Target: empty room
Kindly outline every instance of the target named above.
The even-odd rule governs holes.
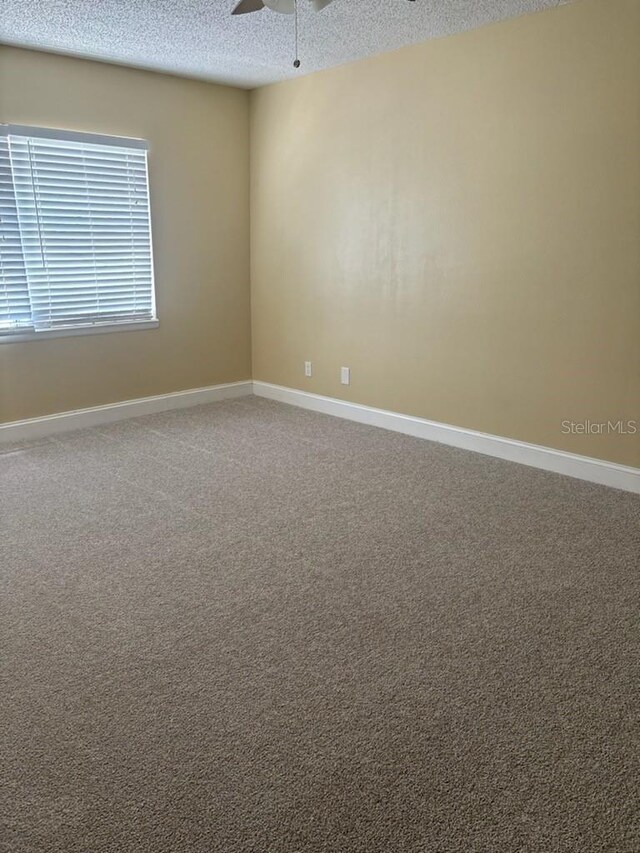
[[[640,853],[640,1],[618,0],[0,0],[0,853]]]

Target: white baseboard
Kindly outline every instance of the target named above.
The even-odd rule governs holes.
[[[640,494],[640,469],[634,468],[541,446],[414,417],[254,380],[253,391],[255,395],[315,411],[449,445],[611,487]]]
[[[130,418],[234,398],[251,395],[252,391],[252,381],[244,381],[176,392],[115,403],[24,420],[0,424],[0,443],[31,440],[62,432],[95,426]]]
[[[0,443],[31,440],[62,432],[90,427],[135,417],[255,394],[259,396],[315,411],[449,445],[607,486],[640,494],[640,469],[462,428],[258,381],[243,381],[137,399],[30,419],[0,424]]]

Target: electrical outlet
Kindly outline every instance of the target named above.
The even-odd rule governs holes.
[[[341,384],[346,385],[350,385],[350,367],[341,367]]]
[[[312,377],[312,363],[309,361],[305,361],[304,366],[304,370],[306,378],[307,377]]]

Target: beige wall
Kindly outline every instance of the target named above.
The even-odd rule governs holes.
[[[640,436],[563,436],[561,421],[640,419],[640,2],[636,0],[582,0],[567,6],[258,90],[252,94],[252,293],[254,378],[632,465],[640,465]],[[340,365],[352,368],[352,386],[339,385]],[[313,360],[314,379],[303,378],[303,360]]]
[[[581,0],[571,5],[259,90],[251,95],[251,246],[253,373],[256,378],[636,466],[640,465],[640,436],[563,436],[561,422],[640,419],[640,4],[635,0]],[[249,97],[246,92],[188,80],[0,46],[0,121],[145,137],[151,142],[150,167],[159,329],[0,345],[0,422],[137,397],[249,378],[251,345],[249,282]],[[340,365],[352,368],[352,386],[339,385]],[[301,367],[307,358],[314,362],[314,378],[304,379]]]
[[[7,344],[0,344],[0,422],[93,405],[250,378],[248,141],[249,93],[240,90],[92,62],[0,46],[0,121],[147,138],[150,143],[149,161],[157,304],[160,321],[159,329]]]

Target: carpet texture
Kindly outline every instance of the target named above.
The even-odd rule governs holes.
[[[638,745],[640,502],[637,496],[254,398],[142,418],[7,448],[0,455],[0,598],[1,852],[6,853],[527,853],[639,852]]]

